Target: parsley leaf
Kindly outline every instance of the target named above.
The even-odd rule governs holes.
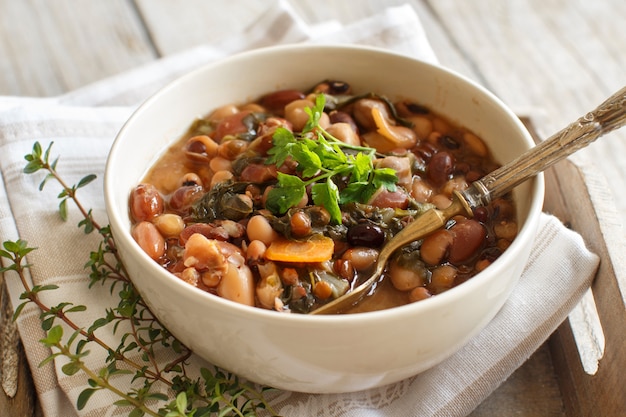
[[[304,109],[310,117],[301,134],[295,134],[284,127],[278,128],[273,136],[273,145],[268,152],[267,164],[275,164],[279,168],[289,158],[297,163],[296,170],[300,176],[278,173],[278,184],[268,192],[266,207],[275,214],[283,214],[299,203],[306,193],[306,187],[311,185],[313,202],[317,205],[322,206],[328,210],[332,222],[339,224],[342,220],[340,205],[350,202],[367,202],[379,188],[383,187],[390,191],[396,191],[397,173],[391,168],[374,168],[373,163],[377,150],[368,147],[346,144],[331,135],[318,124],[324,109],[325,97],[322,93],[316,97],[315,106]],[[339,179],[344,187],[340,190],[337,183]],[[347,155],[343,149],[350,151]]]

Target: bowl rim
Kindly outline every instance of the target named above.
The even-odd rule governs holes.
[[[359,51],[396,57],[419,63],[441,72],[466,84],[497,105],[520,131],[530,146],[534,145],[531,135],[516,114],[493,93],[471,79],[448,68],[401,53],[371,46],[340,44],[313,43],[270,46],[237,53],[200,66],[169,82],[151,95],[136,108],[122,126],[115,138],[106,161],[104,177],[104,194],[106,210],[112,230],[122,231],[113,239],[124,239],[127,247],[134,249],[130,256],[139,256],[143,264],[147,265],[149,273],[157,279],[166,279],[190,297],[201,297],[232,314],[254,317],[257,320],[285,320],[294,324],[305,323],[341,324],[363,321],[383,321],[400,319],[438,308],[442,304],[453,303],[489,278],[487,274],[479,273],[463,283],[445,292],[419,302],[377,311],[350,314],[328,315],[316,315],[292,313],[282,314],[273,310],[268,310],[257,307],[243,305],[206,292],[187,284],[164,269],[142,251],[131,236],[130,229],[123,222],[115,205],[114,178],[112,166],[116,163],[118,152],[129,128],[150,106],[169,91],[207,71],[219,66],[230,65],[242,59],[251,59],[256,56],[274,53],[285,53],[296,50],[309,50],[330,49],[338,51]],[[542,210],[545,186],[543,172],[532,179],[527,216],[519,230],[517,236],[506,251],[487,268],[491,271],[503,268],[506,261],[517,255],[525,244],[532,244]]]

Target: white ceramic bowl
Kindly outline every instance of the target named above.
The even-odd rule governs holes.
[[[437,364],[455,352],[492,319],[505,302],[526,263],[536,231],[543,198],[543,176],[517,187],[515,197],[520,227],[519,235],[503,255],[483,272],[458,287],[421,302],[380,312],[335,316],[311,316],[279,313],[240,305],[198,290],[171,275],[146,256],[131,237],[128,204],[129,193],[168,145],[180,137],[194,119],[221,105],[253,99],[270,90],[285,88],[306,88],[328,78],[346,81],[358,92],[375,91],[390,97],[408,97],[471,129],[485,140],[499,162],[505,163],[533,145],[531,138],[516,116],[489,92],[472,82],[447,70],[406,57],[375,49],[349,46],[312,46],[274,47],[237,55],[198,69],[170,84],[148,100],[135,112],[120,132],[110,152],[105,175],[105,197],[112,232],[131,279],[159,320],[178,338],[200,356],[214,364],[254,381],[281,389],[314,393],[331,393],[361,390],[394,382],[419,373]]]

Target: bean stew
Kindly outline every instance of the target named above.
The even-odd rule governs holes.
[[[183,137],[168,149],[131,193],[129,201],[133,237],[150,257],[183,281],[199,289],[242,304],[284,312],[307,313],[352,289],[371,274],[379,251],[388,239],[430,207],[444,208],[451,203],[451,195],[498,167],[485,143],[479,136],[409,99],[391,100],[377,93],[363,92],[356,94],[347,82],[325,80],[306,92],[292,89],[271,92],[251,102],[227,104],[196,120]],[[386,268],[387,276],[364,301],[348,312],[379,310],[423,300],[461,284],[491,264],[510,244],[518,232],[515,209],[510,194],[476,210],[471,218],[456,216],[442,229],[399,250]]]

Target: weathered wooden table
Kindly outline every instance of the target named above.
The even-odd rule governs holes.
[[[566,125],[626,83],[626,2],[619,0],[576,1],[556,0],[520,0],[510,1],[478,0],[408,0],[418,13],[441,63],[477,81],[492,91],[521,115],[529,116],[533,123],[532,130],[543,136]],[[31,96],[50,96],[62,93],[172,53],[226,36],[229,30],[247,25],[268,7],[268,3],[253,0],[225,1],[189,0],[183,3],[164,0],[0,0],[0,95]],[[603,321],[607,348],[597,374],[589,377],[582,371],[567,323],[474,412],[472,416],[516,415],[531,416],[597,415],[612,416],[626,411],[623,389],[626,378],[611,368],[626,369],[626,310],[624,303],[623,271],[612,255],[614,248],[605,243],[624,239],[624,232],[619,228],[606,231],[601,212],[589,199],[588,189],[575,166],[567,162],[548,174],[548,196],[545,209],[554,213],[583,236],[594,251],[603,257],[594,288],[600,317]],[[607,180],[609,200],[620,213],[626,211],[626,164],[621,160],[626,152],[626,131],[613,134],[583,151],[581,157],[594,160]],[[309,23],[333,19],[346,23],[368,16],[384,7],[404,4],[404,0],[333,1],[329,0],[287,0],[289,4]],[[21,358],[18,396],[8,399],[0,389],[0,409],[5,416],[42,416],[29,379],[27,363]],[[563,196],[576,195],[575,204]]]

